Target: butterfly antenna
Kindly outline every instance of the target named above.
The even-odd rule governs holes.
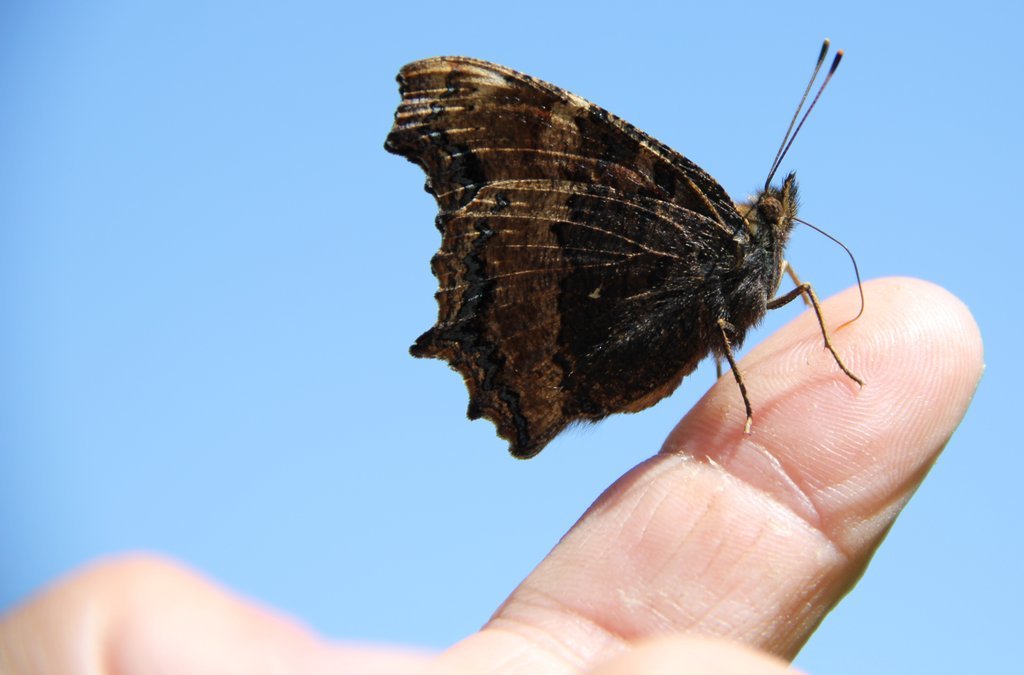
[[[829,50],[830,40],[826,38],[823,42],[815,67],[809,80],[802,97],[794,113],[790,123],[785,133],[774,159],[764,188],[767,189],[780,164],[783,153],[800,113]]]
[[[853,266],[857,282],[860,299],[860,308],[856,316],[840,325],[837,330],[841,329],[847,325],[854,322],[862,316],[865,306],[865,302],[861,279],[858,266],[854,256],[848,247],[841,241],[827,232],[808,222],[798,218],[794,218],[795,221],[807,226],[833,241],[844,249],[850,258]]]
[[[801,127],[820,96],[826,85],[838,66],[843,54],[841,50],[837,52],[830,70],[817,94],[798,125],[797,120],[827,55],[831,42],[826,38],[823,43],[814,69],[781,143],[774,159],[763,189],[767,190],[773,178]],[[793,130],[796,124],[796,131]]]

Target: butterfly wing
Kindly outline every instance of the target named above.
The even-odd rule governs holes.
[[[637,195],[663,200],[738,227],[732,201],[721,186],[697,165],[600,107],[546,82],[498,65],[464,57],[438,57],[411,63],[402,68],[398,76],[402,101],[397,110],[394,125],[386,141],[386,149],[422,166],[428,177],[428,188],[436,197],[443,213],[467,204],[481,187],[496,180],[542,178],[603,185],[628,196]]]
[[[696,165],[604,110],[556,87],[494,64],[463,58],[437,58],[408,64],[398,76],[402,100],[385,148],[420,165],[427,174],[427,188],[437,198],[443,241],[431,265],[440,282],[438,323],[419,338],[410,351],[417,356],[444,358],[463,375],[470,393],[469,417],[492,419],[515,457],[532,457],[569,423],[645,408],[671,392],[708,352],[710,343],[700,299],[704,278],[743,223],[724,190]]]

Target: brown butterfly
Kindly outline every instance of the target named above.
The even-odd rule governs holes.
[[[532,457],[569,424],[647,408],[666,396],[709,354],[729,362],[744,399],[749,430],[753,411],[732,352],[767,311],[805,295],[817,312],[827,347],[844,373],[859,383],[833,350],[813,290],[806,283],[773,300],[785,268],[783,252],[797,213],[797,182],[791,173],[776,187],[769,184],[793,138],[788,130],[763,191],[747,203],[734,203],[722,187],[696,164],[601,108],[557,87],[502,66],[465,57],[438,57],[407,64],[397,75],[402,98],[384,148],[421,166],[427,175],[426,190],[437,198],[442,245],[430,264],[439,282],[437,323],[411,346],[413,356],[442,358],[463,375],[470,395],[469,418],[490,418],[516,458]],[[825,41],[815,71],[816,76],[829,48]],[[825,82],[833,73],[843,52],[838,52]]]

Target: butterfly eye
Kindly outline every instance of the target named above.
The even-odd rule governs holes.
[[[757,202],[757,209],[761,221],[767,224],[774,224],[779,222],[782,216],[782,205],[776,197],[764,196]]]

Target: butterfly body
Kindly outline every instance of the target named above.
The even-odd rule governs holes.
[[[491,418],[515,457],[532,457],[569,424],[643,409],[666,397],[709,354],[727,358],[765,314],[781,281],[784,248],[796,213],[797,184],[792,174],[746,204],[735,204],[720,185],[694,163],[597,106],[549,84],[495,64],[462,57],[443,57],[410,63],[398,75],[402,97],[385,148],[421,166],[440,209],[436,220],[443,242],[430,264],[439,281],[437,323],[414,343],[412,355],[444,359],[463,375],[470,394],[469,418]]]

